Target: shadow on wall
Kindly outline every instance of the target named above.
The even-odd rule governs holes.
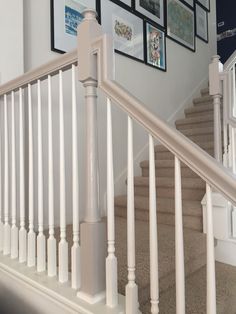
[[[0,286],[0,314],[43,314],[39,312],[32,308],[18,297],[12,294],[12,292],[4,287]]]

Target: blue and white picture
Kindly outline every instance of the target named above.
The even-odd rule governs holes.
[[[65,32],[68,34],[72,35],[77,36],[77,28],[79,24],[82,20],[83,18],[82,14],[78,11],[66,5],[65,8]]]

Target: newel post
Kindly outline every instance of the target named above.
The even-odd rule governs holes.
[[[79,79],[83,84],[85,91],[86,121],[86,172],[85,176],[86,180],[86,198],[85,219],[81,226],[81,233],[80,237],[81,241],[81,288],[77,296],[92,304],[98,302],[105,297],[105,268],[106,246],[106,228],[105,223],[101,221],[100,211],[98,197],[98,158],[97,135],[97,62],[92,50],[92,43],[94,39],[102,35],[101,26],[97,23],[95,11],[89,9],[84,11],[84,19],[78,29],[78,67]]]
[[[223,66],[221,62],[220,61],[220,56],[217,55],[212,57],[212,61],[210,65],[209,66],[209,93],[212,97],[213,95],[214,113],[214,155],[217,161],[222,162],[222,137],[221,116],[221,109],[222,87],[222,83],[220,78],[220,74],[223,70]]]

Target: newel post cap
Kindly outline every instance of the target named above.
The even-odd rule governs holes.
[[[85,9],[82,13],[82,14],[85,20],[96,20],[97,16],[97,13],[94,9],[89,8]]]

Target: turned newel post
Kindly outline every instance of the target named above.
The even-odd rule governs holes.
[[[100,211],[98,197],[98,158],[97,135],[97,59],[93,53],[92,44],[93,40],[102,35],[101,26],[97,23],[95,11],[89,9],[84,12],[84,19],[78,29],[78,65],[79,81],[83,83],[85,91],[86,121],[86,163],[85,167],[86,171],[85,175],[86,183],[86,198],[85,219],[81,226],[81,233],[80,237],[81,241],[81,288],[77,296],[83,299],[90,303],[96,303],[105,297],[105,268],[106,246],[106,230],[105,223],[101,221]]]
[[[209,66],[209,93],[212,97],[213,95],[214,115],[214,155],[217,161],[222,162],[222,137],[221,116],[221,109],[222,87],[222,83],[220,77],[220,75],[223,70],[223,66],[218,55],[212,57],[212,61],[210,65]]]

